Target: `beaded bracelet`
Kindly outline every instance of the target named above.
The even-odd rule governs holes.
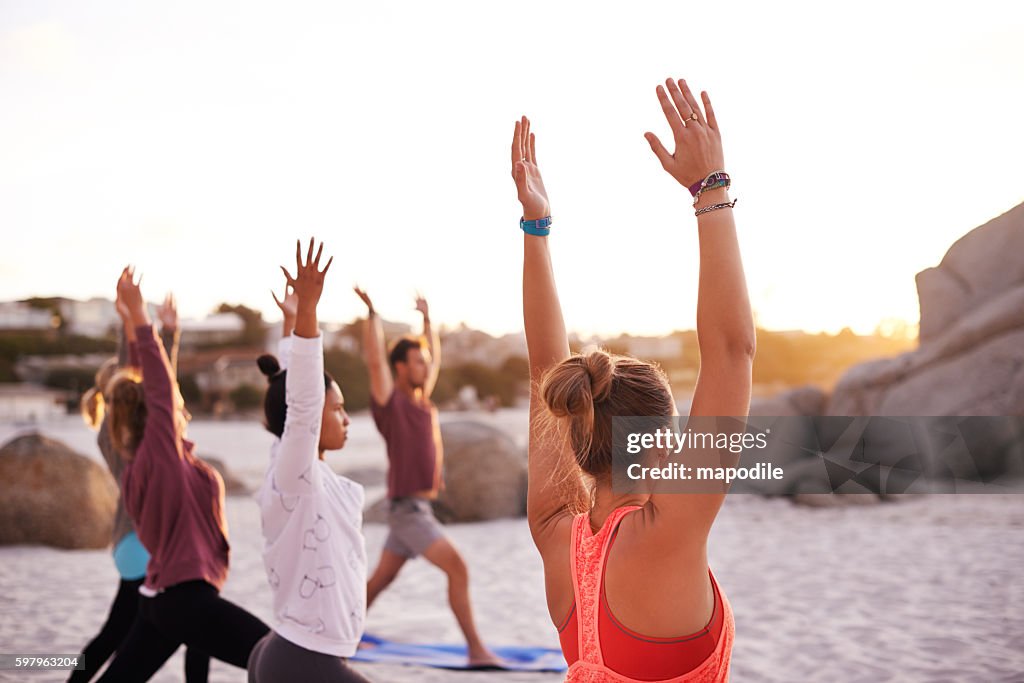
[[[695,216],[699,216],[702,214],[720,209],[734,207],[739,198],[733,200],[730,202],[718,203],[704,207],[695,211]]]

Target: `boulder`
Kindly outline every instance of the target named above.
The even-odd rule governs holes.
[[[117,486],[106,467],[94,460],[73,451],[64,444],[34,432],[15,438],[0,449],[0,544],[42,544],[64,549],[100,549],[109,547],[118,497]]]
[[[510,436],[496,427],[473,421],[446,422],[440,426],[444,450],[444,487],[434,505],[438,518],[445,522],[464,522],[526,516],[527,461],[525,452],[517,446]]]
[[[232,472],[223,461],[215,457],[200,455],[199,458],[212,467],[219,473],[223,481],[225,488],[225,495],[230,496],[247,496],[252,494],[250,487],[246,485],[244,481]]]
[[[851,367],[842,377],[831,394],[826,414],[833,415],[952,416],[987,415],[1024,415],[1024,257],[1024,204],[967,234],[952,246],[938,267],[918,273],[921,308],[920,348],[893,358],[877,360]]]
[[[916,277],[920,310],[920,342],[923,347],[941,336],[969,311],[1015,285],[1024,284],[1024,208],[1022,204],[970,232],[955,242],[944,256],[938,266],[921,271]]]
[[[444,452],[444,488],[433,504],[435,514],[442,523],[481,521],[505,517],[520,517],[526,514],[527,455],[505,432],[486,424],[470,421],[442,422],[441,430]],[[364,512],[364,522],[387,522],[387,500],[378,500]]]

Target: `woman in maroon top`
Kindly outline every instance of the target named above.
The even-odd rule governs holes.
[[[136,528],[139,539],[151,554],[142,588],[138,618],[101,681],[145,681],[152,676],[182,643],[222,660],[244,669],[253,646],[270,630],[268,626],[248,612],[218,596],[228,574],[229,547],[224,509],[224,484],[215,470],[194,456],[194,444],[183,437],[187,420],[171,367],[163,348],[156,340],[142,295],[131,268],[125,268],[117,284],[118,303],[127,306],[136,334],[143,381],[125,373],[114,377],[108,391],[111,398],[110,437],[126,462],[122,477],[125,507]]]

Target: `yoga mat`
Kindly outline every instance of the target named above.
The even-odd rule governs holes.
[[[445,669],[471,670],[467,664],[466,645],[403,643],[391,641],[368,634],[363,635],[361,648],[350,659],[355,661],[421,665]],[[522,646],[491,646],[492,651],[502,659],[505,665],[503,670],[516,671],[562,672],[568,669],[560,649]]]

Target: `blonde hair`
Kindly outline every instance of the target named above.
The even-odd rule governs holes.
[[[96,372],[94,380],[94,386],[87,391],[83,396],[80,403],[81,413],[87,425],[94,430],[98,430],[104,418],[106,401],[103,394],[103,390],[117,371],[118,367],[118,362],[116,358],[111,358],[104,362]]]
[[[546,408],[544,427],[547,431],[557,433],[570,447],[578,469],[557,473],[564,477],[579,476],[580,471],[595,480],[606,478],[611,474],[613,449],[612,416],[670,416],[675,413],[675,407],[667,377],[658,365],[595,348],[571,356],[549,369],[541,379],[540,395]]]
[[[111,442],[126,460],[133,458],[136,450],[141,442],[146,424],[147,411],[141,377],[135,369],[126,368],[117,371],[109,381],[103,394],[109,406],[108,427]]]

